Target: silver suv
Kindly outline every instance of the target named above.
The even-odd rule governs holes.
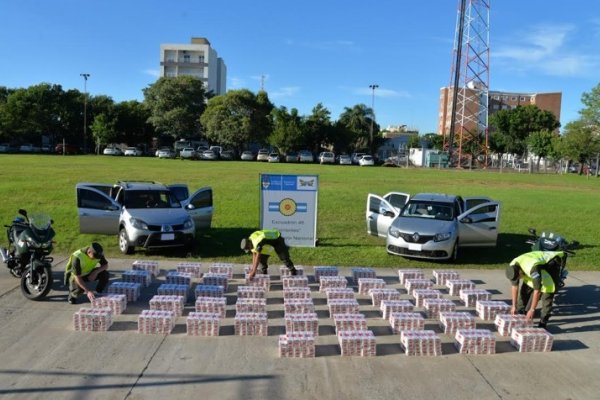
[[[156,182],[120,182],[116,184],[86,183],[77,183],[76,188],[80,233],[107,234],[118,234],[119,249],[125,254],[131,254],[137,246],[146,249],[164,248],[193,245],[196,229],[210,227],[213,213],[212,189],[208,187],[200,189],[190,196],[187,185],[181,184],[167,186]]]

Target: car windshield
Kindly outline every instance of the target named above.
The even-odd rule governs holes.
[[[449,221],[453,220],[454,216],[452,204],[426,201],[411,201],[403,208],[401,215],[404,217],[411,217],[433,219]]]
[[[182,205],[173,197],[169,191],[145,190],[129,190],[125,192],[123,204],[126,207],[131,209],[148,208],[178,208]]]

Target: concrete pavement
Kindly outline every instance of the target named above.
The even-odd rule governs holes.
[[[7,269],[0,270],[0,396],[4,399],[236,399],[413,399],[598,399],[600,384],[597,378],[600,367],[600,272],[571,272],[565,288],[557,297],[556,315],[552,318],[548,329],[554,336],[553,352],[546,353],[519,353],[510,345],[508,338],[497,336],[496,355],[460,355],[453,345],[453,338],[442,333],[435,321],[427,320],[425,329],[433,329],[441,334],[444,355],[437,357],[409,357],[404,354],[400,341],[367,296],[356,294],[361,310],[377,338],[377,357],[341,357],[333,322],[329,319],[325,297],[311,279],[310,285],[319,320],[319,331],[315,359],[278,358],[278,335],[285,333],[282,290],[278,265],[270,266],[271,290],[268,295],[269,333],[267,337],[234,336],[234,325],[236,287],[243,283],[243,265],[237,265],[228,293],[227,317],[221,323],[220,337],[190,337],[186,335],[185,315],[194,308],[192,297],[171,335],[143,335],[137,333],[137,317],[165,278],[163,272],[122,315],[114,316],[114,324],[108,332],[77,332],[73,330],[73,312],[89,303],[73,306],[66,302],[67,291],[61,284],[65,260],[56,259],[54,289],[44,302],[27,301],[21,294],[18,280],[10,276]],[[494,300],[509,300],[509,284],[502,271],[478,270],[458,270],[461,276],[492,292]],[[395,269],[376,269],[377,276],[386,280],[388,287],[401,289],[404,298],[411,298],[401,286]],[[118,280],[122,271],[130,268],[131,260],[110,259],[111,280]],[[162,270],[174,269],[178,259],[160,262]],[[493,324],[476,318],[477,327],[493,329]],[[457,303],[457,310],[475,311],[463,306],[459,299],[445,294]],[[351,278],[351,268],[340,267],[340,274]],[[307,276],[313,277],[313,267],[304,267]]]

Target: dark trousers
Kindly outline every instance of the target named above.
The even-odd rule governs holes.
[[[95,281],[97,281],[96,292],[101,293],[106,287],[109,281],[109,274],[106,269],[98,274]],[[77,283],[74,278],[69,280],[69,297],[73,298],[77,298],[79,296],[84,293]],[[88,274],[82,277],[84,282],[90,282]]]
[[[287,268],[291,271],[295,269],[294,265],[290,258],[288,245],[287,246],[283,237],[279,237],[279,238],[271,240],[265,241],[274,248],[275,251],[279,258]],[[266,274],[268,270],[268,263],[269,255],[263,254],[259,254],[259,266],[263,274]]]
[[[521,284],[520,292],[518,300],[517,309],[520,314],[525,314],[527,309],[528,311],[530,307],[533,295],[534,289],[525,284]],[[547,323],[550,317],[553,306],[553,301],[555,293],[541,293],[540,300],[541,307],[540,322]]]

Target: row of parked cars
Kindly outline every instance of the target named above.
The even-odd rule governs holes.
[[[240,159],[244,161],[285,162],[294,163],[311,163],[318,162],[321,164],[331,164],[350,165],[354,164],[361,165],[374,165],[375,161],[373,157],[364,153],[355,153],[351,155],[345,154],[336,155],[332,152],[328,151],[321,152],[315,159],[312,152],[305,150],[297,152],[291,152],[281,155],[277,152],[270,151],[265,149],[261,149],[256,154],[250,150],[242,152]]]

